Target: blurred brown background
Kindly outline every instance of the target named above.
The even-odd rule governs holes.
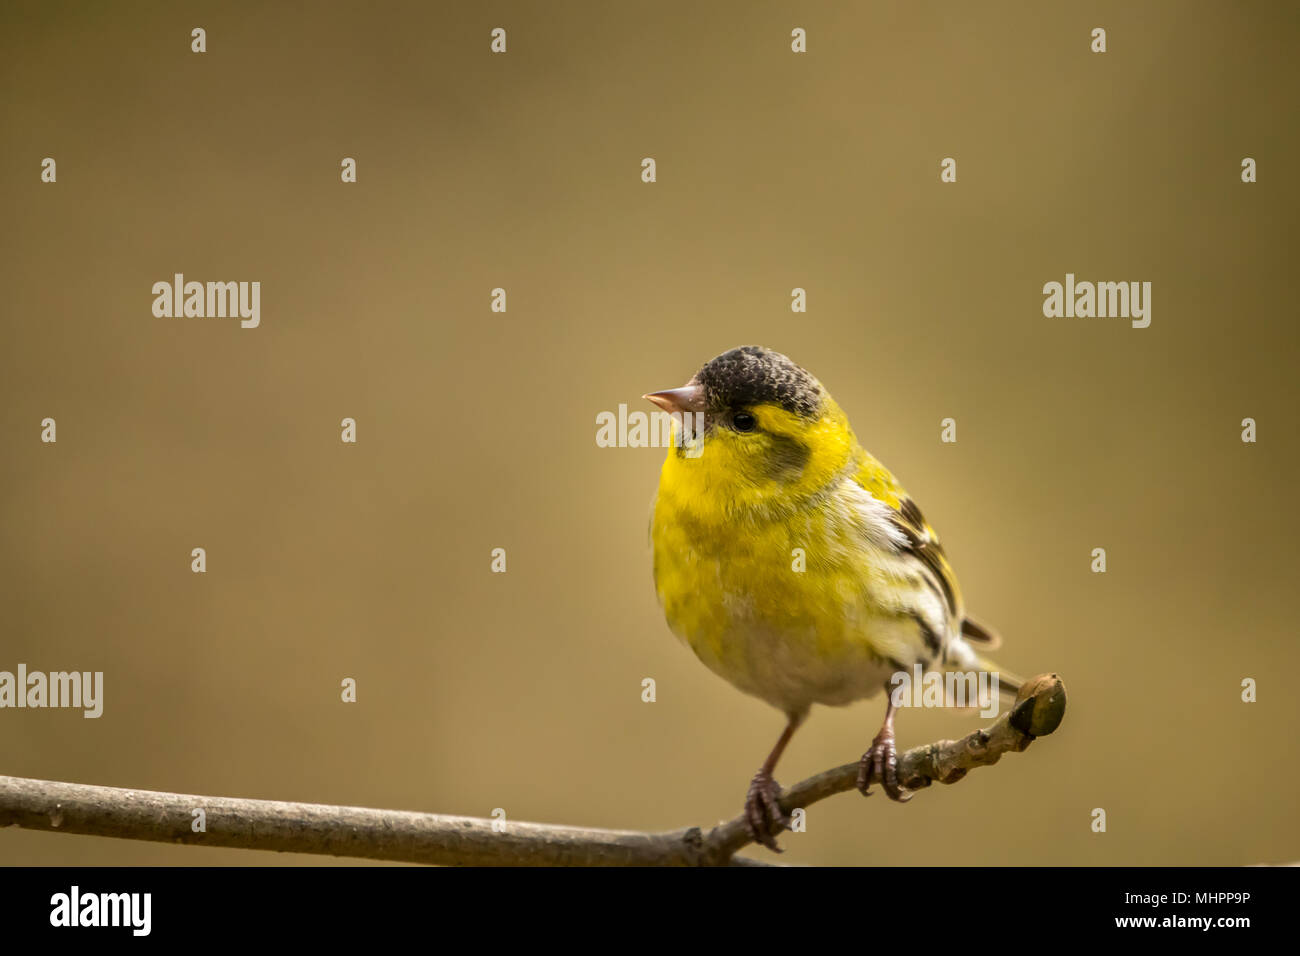
[[[0,14],[3,339],[0,355],[0,668],[104,670],[106,712],[0,710],[0,773],[138,788],[361,805],[634,829],[705,825],[735,814],[782,717],[713,676],[666,630],[653,592],[646,529],[662,451],[597,448],[595,414],[685,379],[719,350],[752,341],[785,351],[828,384],[868,447],[894,469],[944,537],[974,614],[1003,630],[1008,669],[1064,675],[1071,709],[1055,738],[903,807],[846,794],[812,808],[807,833],[783,837],[787,861],[850,864],[1233,864],[1300,859],[1296,790],[1295,469],[1296,11],[1286,3],[1013,4],[518,4],[5,4]],[[0,863],[320,863],[319,859],[6,830],[0,833]],[[814,713],[779,768],[785,784],[861,754],[884,712],[882,700]],[[1153,323],[1043,317],[1041,286],[1069,272],[1085,279],[1152,281]],[[153,317],[151,285],[178,272],[193,280],[261,280],[263,323]],[[899,719],[902,747],[972,730],[979,717],[910,710]],[[508,574],[489,574],[491,548],[507,548]],[[809,314],[789,312],[792,287],[808,289]],[[359,444],[339,442],[342,417],[358,419]],[[488,53],[494,26],[508,29],[509,53]],[[359,183],[339,182],[342,157],[358,159]],[[359,703],[339,703],[342,678],[358,679]],[[1089,572],[1091,548],[1107,548],[1109,573]],[[1109,53],[1089,52],[1092,27],[1107,28]],[[939,421],[957,419],[959,443],[940,444]],[[1259,703],[1240,702],[1241,678],[1259,680]],[[1240,183],[1242,157],[1259,161],[1259,183]],[[38,441],[43,417],[58,419],[57,445]],[[1244,416],[1259,421],[1259,444],[1239,441]],[[793,27],[808,29],[808,54],[789,52]],[[207,548],[208,573],[190,573],[191,548]],[[208,53],[190,53],[192,27],[207,29]],[[945,156],[958,159],[958,183],[938,181]],[[508,289],[508,313],[488,311],[495,286]],[[640,702],[641,678],[658,680],[658,703]],[[58,160],[58,183],[39,182],[44,156]],[[658,160],[658,183],[640,182],[642,157]],[[1108,833],[1090,831],[1092,808],[1108,810]]]

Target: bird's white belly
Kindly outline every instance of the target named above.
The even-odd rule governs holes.
[[[803,714],[815,703],[839,707],[874,696],[885,690],[892,675],[899,669],[897,664],[881,657],[872,648],[874,641],[893,643],[885,633],[879,633],[870,641],[835,642],[831,651],[810,628],[793,631],[788,627],[774,628],[761,620],[738,621],[723,639],[720,654],[710,646],[690,642],[703,663],[739,689],[762,699],[788,714]]]

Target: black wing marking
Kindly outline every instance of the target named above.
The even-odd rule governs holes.
[[[917,558],[930,572],[937,591],[952,617],[961,617],[961,605],[954,574],[942,547],[935,534],[912,499],[906,497],[901,499],[897,512],[891,509],[890,522],[906,537],[907,545],[903,550]]]

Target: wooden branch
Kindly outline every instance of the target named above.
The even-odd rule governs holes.
[[[182,844],[268,850],[442,865],[753,865],[759,862],[735,857],[735,853],[752,841],[741,815],[706,832],[698,827],[658,833],[593,829],[507,821],[498,833],[492,820],[410,812],[134,790],[0,776],[0,826]],[[1063,719],[1066,690],[1055,674],[1036,677],[1021,690],[1016,705],[985,730],[978,730],[957,741],[941,741],[907,751],[900,758],[900,778],[911,790],[962,779],[970,769],[995,763],[1004,753],[1023,751],[1034,738],[1052,733]],[[780,802],[786,813],[855,788],[858,765],[856,761],[819,774],[785,790]],[[206,832],[192,830],[197,809],[204,810]]]

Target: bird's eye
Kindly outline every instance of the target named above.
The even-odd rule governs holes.
[[[756,426],[756,421],[753,415],[747,412],[739,412],[733,415],[732,424],[736,430],[742,432],[748,432],[753,430]]]

